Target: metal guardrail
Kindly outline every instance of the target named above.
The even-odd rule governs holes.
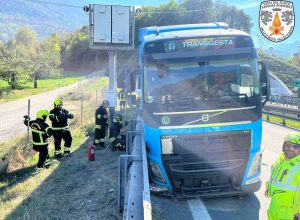
[[[275,116],[281,118],[282,120],[280,124],[284,126],[287,126],[286,120],[291,120],[295,121],[300,122],[300,109],[296,108],[292,108],[274,105],[270,104],[266,104],[264,107],[263,112],[266,116],[266,121],[269,122],[270,120],[270,116]]]
[[[148,169],[146,153],[146,149],[142,130],[142,125],[140,121],[136,121],[136,128],[133,130],[127,132],[126,141],[126,155],[121,155],[119,163],[119,182],[118,203],[118,207],[119,211],[123,211],[123,219],[133,219],[142,220],[140,219],[151,220],[152,218],[152,210],[151,203],[149,186]],[[130,123],[134,122],[134,120]]]
[[[272,103],[285,106],[298,106],[296,107],[300,108],[300,97],[288,95],[271,95],[269,101],[272,105]]]

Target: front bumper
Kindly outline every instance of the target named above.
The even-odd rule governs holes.
[[[151,192],[160,196],[171,198],[182,199],[206,198],[226,197],[243,195],[252,193],[258,191],[261,187],[261,180],[258,180],[260,181],[254,183],[242,186],[238,189],[237,190],[233,189],[224,191],[220,190],[202,191],[196,190],[194,191],[192,190],[181,193],[175,192],[168,190],[161,190],[160,188],[162,187],[157,186],[153,183],[150,185],[152,185],[151,189],[159,188],[160,190],[156,191],[151,190]]]

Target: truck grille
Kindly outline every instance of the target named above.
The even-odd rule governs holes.
[[[226,161],[219,161],[211,163],[207,162],[199,163],[194,163],[174,164],[170,164],[169,166],[171,171],[175,173],[183,173],[181,174],[188,173],[201,173],[210,172],[225,171],[229,171],[235,169],[243,165],[243,160],[241,159],[236,159],[238,160]]]
[[[165,135],[161,136],[162,150],[162,161],[167,175],[174,191],[182,193],[185,191],[197,190],[197,192],[202,191],[208,191],[212,189],[216,191],[233,190],[240,186],[244,175],[249,158],[249,152],[251,145],[251,130],[242,130],[240,131],[215,132],[194,134],[174,135]]]

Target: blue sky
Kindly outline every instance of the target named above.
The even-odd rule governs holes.
[[[233,5],[242,10],[247,14],[251,16],[253,25],[252,32],[252,36],[254,40],[257,47],[263,47],[263,49],[267,49],[269,47],[279,47],[283,44],[289,44],[294,42],[298,40],[300,45],[300,26],[298,22],[300,17],[300,0],[289,0],[294,3],[294,7],[296,19],[295,18],[296,23],[295,28],[293,34],[289,38],[282,42],[274,43],[264,38],[261,33],[259,29],[259,25],[258,20],[260,4],[263,1],[251,0],[246,0],[241,2],[240,0],[224,0],[221,2],[225,2],[229,5]],[[106,4],[132,5],[140,5],[144,6],[153,5],[158,5],[169,2],[169,0],[94,0],[93,3]],[[295,47],[300,46],[299,44]]]

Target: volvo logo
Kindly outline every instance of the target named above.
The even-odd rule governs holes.
[[[209,119],[210,119],[208,114],[203,114],[201,118],[202,121],[205,122],[209,121]]]
[[[163,125],[167,125],[170,124],[170,118],[167,116],[165,116],[161,118],[161,122]]]

